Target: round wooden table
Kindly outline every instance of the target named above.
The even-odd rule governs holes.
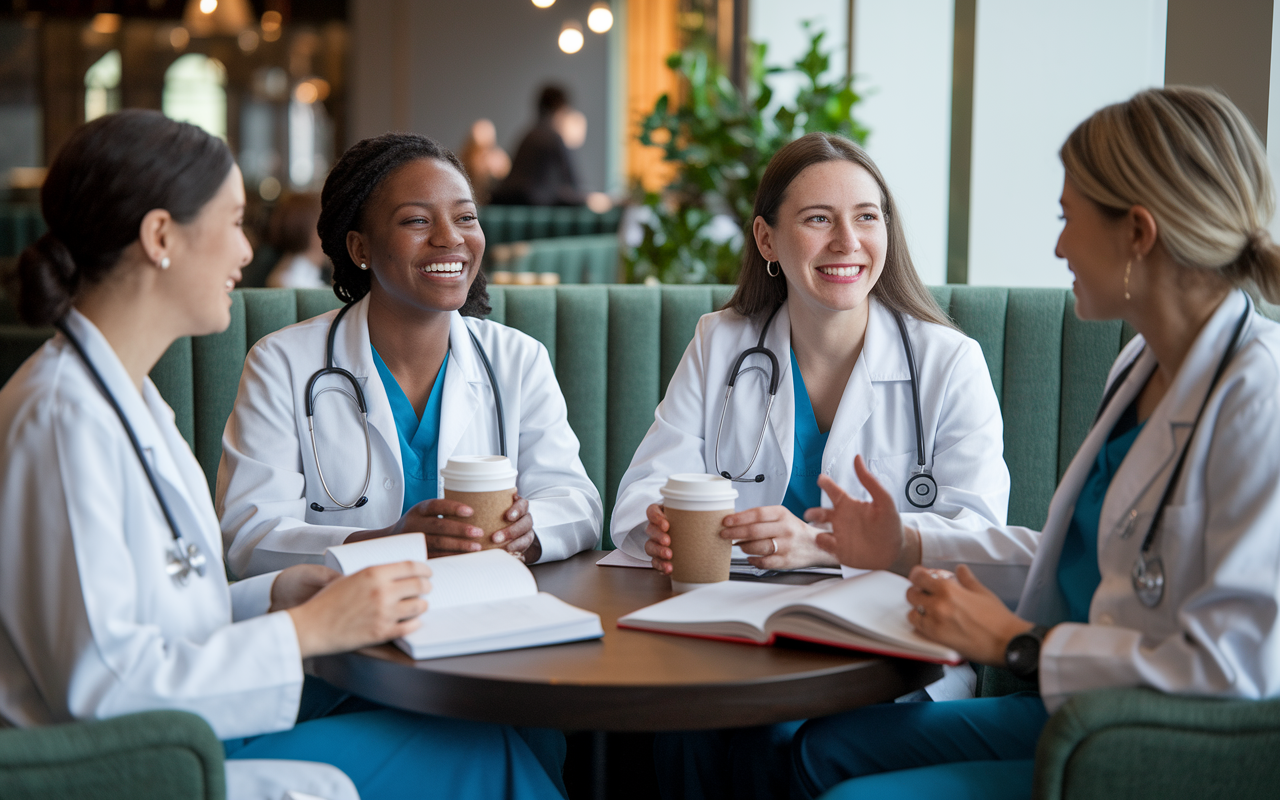
[[[391,644],[309,660],[308,670],[333,685],[383,705],[429,714],[514,725],[597,731],[673,731],[749,726],[824,715],[893,699],[942,677],[941,666],[914,661],[864,656],[849,651],[794,647],[765,647],[617,629],[616,618],[671,596],[669,579],[652,570],[594,565],[604,552],[590,550],[564,561],[531,567],[541,590],[601,615],[604,639],[545,647],[421,661],[414,661]]]

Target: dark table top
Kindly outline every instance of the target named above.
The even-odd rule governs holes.
[[[577,730],[626,731],[692,730],[757,725],[824,715],[892,699],[941,678],[941,667],[921,662],[870,656],[831,648],[759,646],[617,629],[616,618],[672,596],[669,579],[652,570],[594,565],[606,553],[588,550],[564,561],[531,567],[541,590],[600,615],[605,637],[600,640],[415,662],[391,644],[309,660],[308,670],[340,688],[382,704],[416,712],[507,724]]]

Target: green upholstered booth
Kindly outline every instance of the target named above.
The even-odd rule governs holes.
[[[479,210],[480,222],[489,245],[554,237],[590,235],[617,232],[623,208],[617,207],[603,213],[597,213],[584,206],[514,206],[488,205]]]
[[[45,233],[46,227],[38,203],[0,203],[0,257],[12,257],[17,255],[29,244]]]
[[[7,800],[45,800],[52,798],[107,800],[221,800],[225,795],[224,751],[222,745],[208,725],[197,715],[179,711],[151,711],[109,719],[26,730],[0,730],[0,798]]]
[[[486,266],[491,271],[503,270],[512,272],[555,273],[563,284],[589,283],[594,284],[615,283],[619,277],[619,241],[616,234],[600,234],[588,236],[568,236],[488,246],[486,252]]]
[[[492,318],[530,334],[546,346],[567,401],[569,420],[580,440],[582,462],[611,511],[619,483],[701,315],[724,305],[732,286],[569,285],[554,287],[491,286]],[[946,286],[932,289],[945,311],[981,345],[1005,418],[1005,456],[1012,477],[1009,522],[1038,528],[1043,524],[1052,492],[1091,423],[1109,366],[1130,334],[1119,322],[1084,322],[1075,317],[1071,293],[1065,290]],[[1051,721],[1039,748],[1038,797],[1112,795],[1104,781],[1125,779],[1137,787],[1148,763],[1161,770],[1162,797],[1223,796],[1218,787],[1250,787],[1271,794],[1280,732],[1280,701],[1258,703],[1193,700],[1129,690],[1073,698]],[[221,434],[235,397],[243,359],[254,342],[271,331],[338,306],[338,300],[328,291],[244,289],[233,293],[232,323],[225,333],[175,342],[151,374],[176,414],[177,423],[213,484],[220,455]],[[12,311],[0,305],[0,380],[4,380],[49,333],[14,326]],[[982,684],[985,694],[1011,690],[998,671],[987,671]],[[1245,776],[1234,783],[1220,781],[1215,771],[1229,763],[1239,764]],[[1210,760],[1193,753],[1214,753]]]

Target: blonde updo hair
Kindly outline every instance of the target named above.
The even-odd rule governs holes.
[[[1280,252],[1266,230],[1275,210],[1272,181],[1263,146],[1250,123],[1229,99],[1217,91],[1191,87],[1167,87],[1140,92],[1128,101],[1103,108],[1081,123],[1069,136],[1059,154],[1072,185],[1109,215],[1122,216],[1135,204],[1146,208],[1156,220],[1159,238],[1175,262],[1189,268],[1215,271],[1236,286],[1254,286],[1269,302],[1280,302]]]

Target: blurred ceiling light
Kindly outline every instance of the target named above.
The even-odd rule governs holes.
[[[260,42],[260,38],[256,31],[248,29],[240,33],[237,41],[241,50],[246,53],[251,53],[256,50]]]
[[[573,20],[569,20],[564,23],[558,41],[559,47],[565,54],[573,54],[578,52],[584,46],[584,37],[580,23]]]
[[[325,80],[321,78],[311,78],[308,82],[315,87],[318,101],[323,101],[327,99],[331,91],[330,84]]]
[[[532,0],[533,4],[538,8],[548,8],[554,4],[555,0]]]
[[[272,29],[263,29],[262,36],[263,40],[267,42],[273,42],[279,40],[281,36],[281,28],[277,27]]]
[[[297,85],[294,94],[296,100],[301,103],[309,105],[317,101],[319,94],[316,86],[310,80]]]
[[[272,10],[268,10],[262,15],[261,22],[261,26],[264,31],[279,30],[282,24],[282,16],[278,11]]]
[[[183,25],[195,37],[224,36],[237,36],[251,26],[253,17],[248,0],[188,0],[183,15]]]
[[[113,13],[98,13],[93,17],[91,25],[93,31],[100,34],[113,34],[119,32],[121,25],[121,15]]]
[[[169,37],[169,41],[172,47],[176,50],[182,50],[189,44],[190,38],[189,32],[183,26],[176,26],[170,32]]]
[[[592,4],[587,19],[587,25],[590,30],[598,34],[602,34],[607,32],[613,27],[613,15],[607,2],[597,2]]]
[[[279,197],[282,188],[279,180],[274,177],[269,176],[261,180],[258,187],[259,195],[268,202],[273,201]]]

